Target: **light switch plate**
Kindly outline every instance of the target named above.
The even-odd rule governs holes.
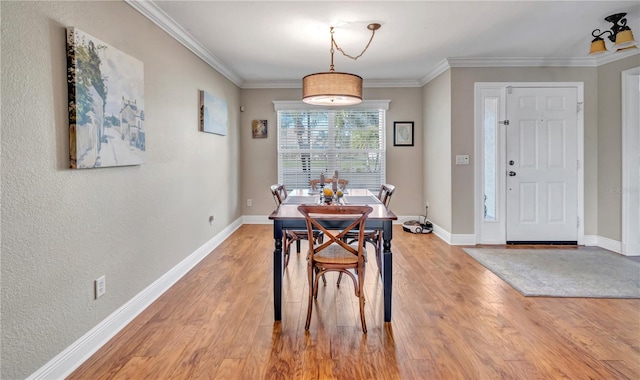
[[[468,155],[456,155],[456,165],[469,165],[470,161],[470,156]]]

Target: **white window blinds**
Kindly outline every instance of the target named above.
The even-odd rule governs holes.
[[[325,176],[331,177],[337,169],[340,177],[349,180],[348,188],[366,188],[377,191],[386,178],[385,167],[385,123],[386,109],[315,109],[281,109],[277,111],[278,121],[278,182],[284,184],[288,189],[299,188],[309,188],[309,180],[319,178],[321,172],[325,172]]]

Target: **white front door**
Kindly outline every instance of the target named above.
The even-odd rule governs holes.
[[[523,88],[511,87],[507,93],[507,119],[509,124],[506,128],[507,151],[506,158],[506,218],[507,242],[558,243],[577,243],[578,237],[578,138],[577,133],[578,105],[576,88]]]

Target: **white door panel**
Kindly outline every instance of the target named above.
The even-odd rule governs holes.
[[[506,130],[507,149],[506,206],[507,241],[549,242],[556,241],[577,241],[578,234],[577,185],[578,179],[577,156],[577,90],[573,88],[512,88],[507,97],[507,118],[509,125]]]

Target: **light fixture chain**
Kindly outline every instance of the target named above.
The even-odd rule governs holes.
[[[375,30],[372,30],[372,34],[370,38],[370,39],[361,53],[355,57],[348,54],[343,51],[343,49],[338,46],[333,37],[333,27],[331,28],[332,38],[332,43],[338,51],[339,51],[345,56],[354,60],[356,60],[364,54],[367,50],[371,43],[373,39],[375,34]],[[332,55],[333,53],[333,46],[332,48]]]

